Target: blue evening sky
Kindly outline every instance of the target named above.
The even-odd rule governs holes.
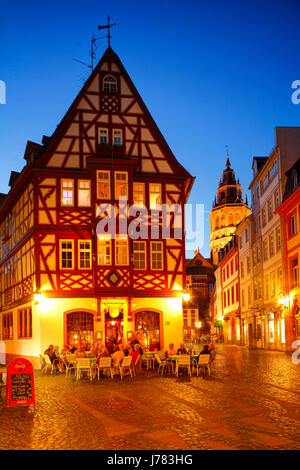
[[[241,0],[213,1],[169,1],[165,0],[141,1],[134,0],[109,2],[100,0],[78,1],[2,1],[0,17],[0,80],[5,81],[7,89],[7,103],[0,106],[0,192],[7,193],[10,170],[21,171],[24,165],[23,156],[27,140],[41,142],[42,135],[51,135],[82,86],[89,73],[88,69],[73,60],[73,57],[88,63],[91,33],[101,35],[96,26],[106,23],[108,14],[117,25],[112,31],[112,47],[119,56],[166,140],[179,161],[196,179],[190,198],[191,203],[203,203],[205,210],[205,237],[201,252],[209,257],[209,212],[226,160],[225,145],[229,145],[230,160],[245,194],[252,176],[251,166],[253,155],[268,155],[274,145],[274,126],[300,126],[300,106],[291,103],[291,83],[300,78],[299,56],[300,44],[300,3],[296,0],[275,1]],[[106,39],[98,43],[98,60],[106,48]]]

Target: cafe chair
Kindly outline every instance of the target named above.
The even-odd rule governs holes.
[[[189,355],[179,355],[179,356],[176,363],[175,375],[178,377],[179,371],[179,369],[185,369],[187,370],[189,375],[191,376],[191,359]]]
[[[142,356],[142,365],[145,364],[148,371],[151,368],[153,368],[154,358],[154,356],[149,354],[150,353],[145,352]]]
[[[211,352],[210,357],[210,367],[215,373],[215,363],[216,355],[217,353],[215,349],[214,348]]]
[[[44,362],[43,371],[45,374],[50,367],[51,370],[51,374],[52,374],[55,368],[54,361],[52,364],[48,355],[43,355]]]
[[[125,356],[122,360],[116,367],[119,371],[121,379],[123,379],[123,374],[124,376],[127,370],[127,376],[129,373],[131,377],[133,377],[132,366],[132,356]]]
[[[168,366],[169,361],[166,359],[160,359],[162,358],[158,355],[160,354],[155,354],[155,358],[158,364],[158,374],[159,374],[161,370],[161,375],[163,375],[165,367]]]
[[[133,369],[134,375],[139,374],[141,371],[141,365],[142,359],[142,355],[139,355],[136,360],[133,364]]]
[[[74,355],[65,355],[63,359],[65,367],[66,374],[66,378],[70,375],[71,371],[76,369],[76,359]]]
[[[112,365],[112,361],[111,357],[102,357],[104,358],[100,358],[99,362],[100,363],[95,366],[97,371],[98,381],[100,377],[100,371],[105,371],[109,373],[112,379],[113,379],[114,375]]]
[[[82,374],[86,372],[91,381],[92,379],[92,371],[90,363],[90,360],[87,358],[79,358],[77,359],[76,374],[76,381],[80,379]]]
[[[199,370],[203,370],[204,375],[205,374],[208,372],[209,375],[211,375],[210,370],[210,355],[208,354],[203,354],[198,356],[198,362],[196,361],[194,361],[194,368],[195,366],[197,373],[197,377],[199,374]]]

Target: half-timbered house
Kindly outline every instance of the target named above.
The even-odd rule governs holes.
[[[90,347],[98,342],[105,342],[112,338],[125,343],[136,335],[149,349],[162,348],[170,342],[178,343],[182,341],[183,324],[182,315],[182,295],[185,285],[184,206],[188,198],[194,179],[177,161],[159,130],[116,53],[109,47],[90,76],[51,137],[44,136],[41,145],[28,141],[25,152],[26,164],[21,173],[12,172],[9,193],[0,197],[1,338],[4,342],[8,359],[18,356],[28,357],[37,364],[39,356],[50,343],[60,347],[65,343],[77,346]],[[169,215],[169,237],[163,237],[162,204],[179,206],[180,224],[174,214]],[[149,210],[147,214],[143,214],[144,228],[140,225],[140,237],[126,235],[126,229],[142,214],[138,210],[130,212],[131,205]],[[102,232],[98,228],[113,210],[117,231],[114,237],[109,227]]]

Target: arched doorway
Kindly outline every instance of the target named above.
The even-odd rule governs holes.
[[[141,345],[148,347],[152,351],[156,350],[160,350],[160,313],[146,310],[135,313],[135,334]]]
[[[84,349],[89,350],[94,344],[94,317],[92,313],[81,311],[76,311],[67,314],[67,344],[71,346],[71,347],[75,346],[76,348],[81,347]]]
[[[121,310],[117,315],[113,315],[113,316],[108,312],[105,313],[105,343],[107,347],[110,343],[117,344],[121,342],[123,337],[123,327],[124,323],[123,318],[123,313]]]

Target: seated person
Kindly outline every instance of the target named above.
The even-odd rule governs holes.
[[[167,352],[168,354],[168,356],[172,356],[176,355],[176,350],[174,349],[174,345],[175,344],[171,343],[169,344],[169,348]]]
[[[124,357],[125,356],[123,350],[121,343],[118,347],[118,349],[112,354],[112,358],[115,366],[118,366],[120,362]]]
[[[181,343],[178,350],[177,351],[177,355],[187,354],[187,351],[184,345],[184,344]]]
[[[70,347],[68,345],[64,345],[61,351],[61,355],[66,355],[71,353],[70,351]]]
[[[98,355],[97,357],[96,364],[99,364],[101,358],[110,357],[110,354],[108,352],[107,348],[106,348],[102,346],[101,350]]]
[[[85,358],[86,356],[85,351],[84,351],[82,346],[79,346],[78,350],[76,351],[75,356],[77,358]]]
[[[59,362],[60,362],[58,357],[56,356],[55,349],[53,345],[49,345],[47,349],[44,351],[44,355],[48,355],[49,358],[51,362],[52,363],[54,364],[57,371],[59,370]]]
[[[140,355],[140,345],[135,343],[134,348],[130,353],[130,354],[132,357],[132,363],[134,364],[136,362]]]
[[[202,355],[210,355],[210,350],[209,345],[206,344],[205,343],[204,348],[199,354],[196,360],[197,360],[198,363],[199,360],[199,356]]]
[[[130,355],[133,350],[133,349],[129,343],[129,346],[128,344],[124,350],[124,355],[126,356]]]

